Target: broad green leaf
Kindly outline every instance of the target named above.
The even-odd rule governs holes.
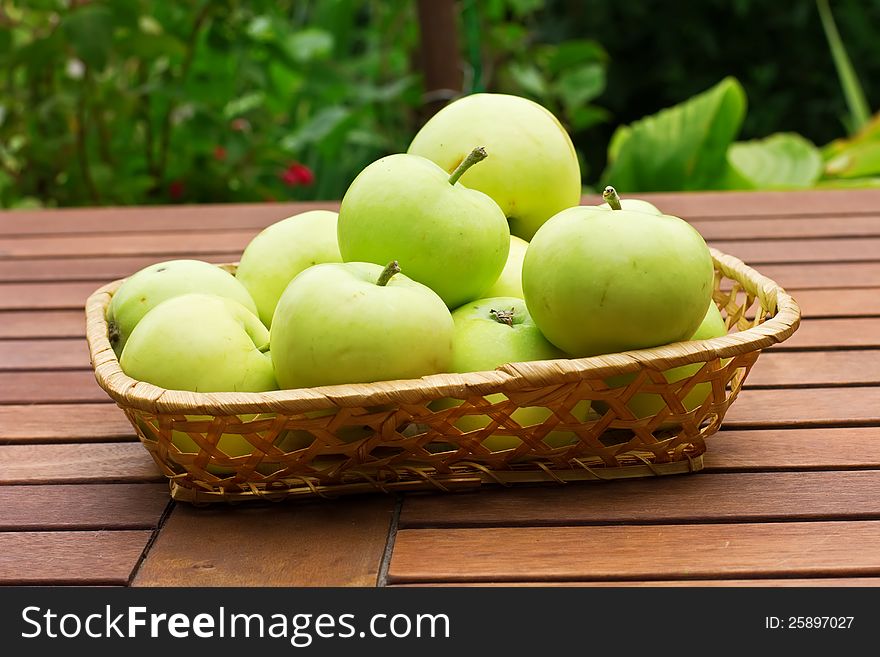
[[[880,176],[868,177],[845,179],[847,178],[831,179],[822,179],[816,182],[815,188],[820,189],[852,189],[875,188],[880,188]]]
[[[583,130],[593,125],[606,122],[611,117],[611,113],[604,108],[593,105],[585,105],[587,106],[576,107],[569,110],[568,115],[569,122],[573,130]]]
[[[745,93],[736,78],[727,77],[710,89],[682,103],[618,129],[625,131],[623,135],[614,134],[609,149],[609,165],[604,172],[602,186],[610,184],[627,193],[639,192],[707,189],[717,186],[727,167],[726,153],[730,144],[738,133],[745,115],[746,103]]]
[[[746,183],[748,189],[769,189],[804,188],[812,186],[822,173],[823,164],[819,150],[808,140],[795,133],[778,133],[761,140],[734,143],[730,146],[727,155],[730,165]]]
[[[600,63],[591,63],[570,70],[561,75],[556,85],[560,97],[566,108],[577,108],[582,106],[597,97],[605,90],[605,69]]]
[[[565,41],[557,45],[551,46],[552,50],[546,52],[547,68],[554,73],[562,73],[577,65],[596,62],[603,63],[608,60],[608,54],[601,44],[592,40],[584,39]]]
[[[823,157],[827,162],[855,147],[859,147],[865,143],[880,142],[880,113],[876,113],[873,117],[863,128],[850,138],[840,139],[835,140],[823,147],[822,152]]]
[[[333,35],[323,30],[315,28],[310,28],[293,34],[286,38],[284,45],[285,52],[296,62],[303,63],[315,60],[326,59],[332,53],[334,45]]]
[[[250,93],[230,101],[226,104],[223,110],[223,114],[225,118],[230,119],[247,113],[262,106],[265,101],[265,94],[261,91]]]
[[[857,143],[841,152],[826,162],[825,167],[825,177],[842,178],[859,178],[867,176],[880,176],[880,140]]]
[[[347,107],[337,106],[331,106],[320,111],[309,120],[299,126],[295,132],[282,139],[280,145],[285,151],[296,152],[307,144],[319,142],[331,133],[351,115],[351,111]]]
[[[106,64],[112,44],[113,24],[113,18],[112,13],[108,7],[96,4],[83,6],[66,14],[62,20],[62,28],[79,58],[95,70],[102,70]]]
[[[512,63],[508,68],[508,72],[515,83],[527,94],[539,97],[544,96],[547,92],[546,81],[537,67],[529,64]]]

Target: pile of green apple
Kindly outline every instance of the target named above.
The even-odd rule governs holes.
[[[425,124],[405,153],[392,154],[368,165],[350,184],[338,211],[306,211],[264,228],[245,248],[234,273],[200,260],[174,260],[157,263],[129,276],[114,293],[107,310],[110,341],[127,376],[164,388],[202,392],[271,390],[411,379],[433,374],[491,370],[506,363],[584,357],[723,335],[727,330],[711,298],[714,272],[710,253],[700,234],[682,219],[664,214],[645,200],[623,199],[608,187],[603,206],[582,206],[579,162],[567,132],[547,109],[521,97],[489,93],[467,96],[448,105]],[[550,412],[538,407],[520,409],[512,418],[521,425],[540,424]],[[636,418],[656,412],[655,400],[635,396],[628,404]],[[463,432],[487,426],[491,417],[469,414],[457,421]],[[518,438],[498,436],[485,444],[492,450],[516,447]],[[545,439],[551,446],[566,444],[573,436],[551,431]],[[690,375],[699,364],[665,372],[670,381]],[[698,406],[709,392],[695,387],[685,403]],[[579,403],[572,412],[583,420],[590,408]],[[437,410],[461,403],[438,399]]]

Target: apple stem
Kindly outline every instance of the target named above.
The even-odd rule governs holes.
[[[476,147],[471,152],[458,166],[452,173],[449,178],[449,184],[454,185],[469,168],[475,164],[485,159],[488,155],[484,147]]]
[[[603,198],[609,205],[612,210],[621,210],[622,208],[620,198],[616,190],[611,186],[607,186],[602,194]]]
[[[380,275],[376,283],[379,286],[386,286],[392,277],[402,271],[397,260],[393,260],[386,266]]]
[[[492,315],[496,322],[505,324],[512,327],[513,325],[513,320],[515,312],[515,308],[511,307],[510,310],[498,310],[490,309],[490,314]]]

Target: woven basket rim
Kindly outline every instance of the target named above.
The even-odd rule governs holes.
[[[637,371],[644,367],[662,370],[765,349],[790,337],[799,327],[801,312],[798,304],[783,288],[739,259],[709,247],[715,266],[727,277],[739,281],[745,290],[776,309],[776,314],[757,326],[708,340],[680,342],[656,347],[582,358],[548,360],[506,364],[492,371],[436,374],[414,379],[279,390],[270,392],[229,392],[203,393],[165,389],[130,377],[123,372],[109,341],[105,311],[113,293],[126,278],[118,279],[100,287],[89,296],[86,303],[86,336],[96,381],[118,405],[152,413],[180,413],[215,415],[276,412],[297,413],[330,408],[415,403],[440,397],[455,397],[545,386],[580,380],[586,376],[606,378]],[[232,268],[238,263],[226,263],[217,266]]]

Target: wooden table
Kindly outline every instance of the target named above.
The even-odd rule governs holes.
[[[704,472],[667,478],[430,496],[371,496],[330,501],[205,508],[169,503],[168,487],[121,412],[97,385],[88,362],[82,308],[87,295],[103,283],[165,258],[196,257],[216,262],[232,261],[261,227],[313,205],[208,206],[169,208],[80,209],[0,213],[0,584],[373,586],[454,583],[703,584],[880,585],[880,190],[782,193],[714,193],[645,195],[668,212],[688,218],[713,245],[746,261],[794,293],[805,318],[795,337],[762,355],[719,433],[709,439]]]

